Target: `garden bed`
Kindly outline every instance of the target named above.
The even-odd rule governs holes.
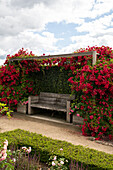
[[[36,155],[40,153],[40,158],[41,162],[47,162],[50,156],[53,155],[60,157],[62,156],[60,152],[59,153],[60,148],[63,148],[63,151],[64,157],[70,161],[72,160],[79,163],[80,164],[82,163],[84,167],[88,166],[88,169],[112,169],[113,167],[113,155],[104,153],[105,152],[100,152],[96,150],[87,148],[85,147],[72,145],[72,144],[67,142],[58,140],[54,140],[50,138],[44,137],[46,136],[39,135],[35,133],[30,133],[30,132],[18,129],[17,130],[1,133],[0,134],[0,139],[4,138],[5,137],[9,142],[9,146],[14,145],[16,146],[14,147],[20,147],[24,146],[29,147],[30,145],[32,149],[32,153],[33,155],[36,151]]]

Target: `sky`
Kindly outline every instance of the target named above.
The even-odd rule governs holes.
[[[88,1],[82,0],[0,0],[0,65],[2,65],[9,54],[12,55],[18,52],[18,50],[23,48],[33,52],[35,55],[39,56],[43,54],[48,55],[71,53],[81,48],[85,48],[88,46],[93,46],[95,45],[100,46],[105,45],[113,48],[113,0],[86,0]]]

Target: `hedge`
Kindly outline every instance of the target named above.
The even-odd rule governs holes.
[[[58,93],[63,94],[70,94],[71,92],[71,90],[68,80],[70,76],[69,70],[66,70],[62,68],[59,68],[58,66],[55,66],[51,67],[47,69],[46,68],[48,67],[44,67],[39,70],[41,71],[36,74],[36,72],[32,73],[33,78],[34,77],[36,85],[36,87],[39,91],[44,92]]]
[[[51,155],[55,155],[59,157],[62,157],[60,150],[60,148],[63,148],[64,156],[65,158],[69,160],[69,162],[72,160],[74,160],[80,164],[83,163],[83,165],[85,168],[88,164],[88,169],[92,169],[90,170],[96,169],[100,169],[98,170],[105,169],[113,169],[113,156],[112,154],[108,154],[103,152],[88,148],[78,145],[76,146],[72,144],[65,141],[56,140],[43,136],[40,134],[33,133],[31,132],[18,129],[12,131],[1,133],[0,134],[0,140],[4,140],[2,139],[5,138],[7,139],[9,143],[9,147],[14,146],[17,148],[24,146],[28,147],[31,146],[32,150],[31,154],[33,154],[35,153],[35,151],[38,156],[40,152],[40,158],[42,162],[48,162],[48,160]]]

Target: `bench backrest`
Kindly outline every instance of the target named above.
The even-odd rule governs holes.
[[[74,100],[75,99],[75,95],[71,95],[70,97],[70,94],[62,94],[52,93],[40,92],[39,100],[41,103],[52,104],[66,106],[67,104],[67,100]]]

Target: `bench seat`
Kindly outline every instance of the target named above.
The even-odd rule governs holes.
[[[56,105],[54,105],[46,104],[38,103],[40,104],[31,104],[31,107],[38,108],[46,109],[50,110],[54,110],[58,111],[67,112],[66,108],[63,106],[58,105],[60,106]]]
[[[49,93],[43,92],[39,92],[41,93],[37,96],[29,96],[28,101],[28,114],[34,114],[35,112],[34,108],[39,108],[43,109],[52,110],[66,112],[66,121],[69,122],[71,121],[69,113],[70,111],[70,107],[71,101],[75,99],[75,95],[65,94]]]

